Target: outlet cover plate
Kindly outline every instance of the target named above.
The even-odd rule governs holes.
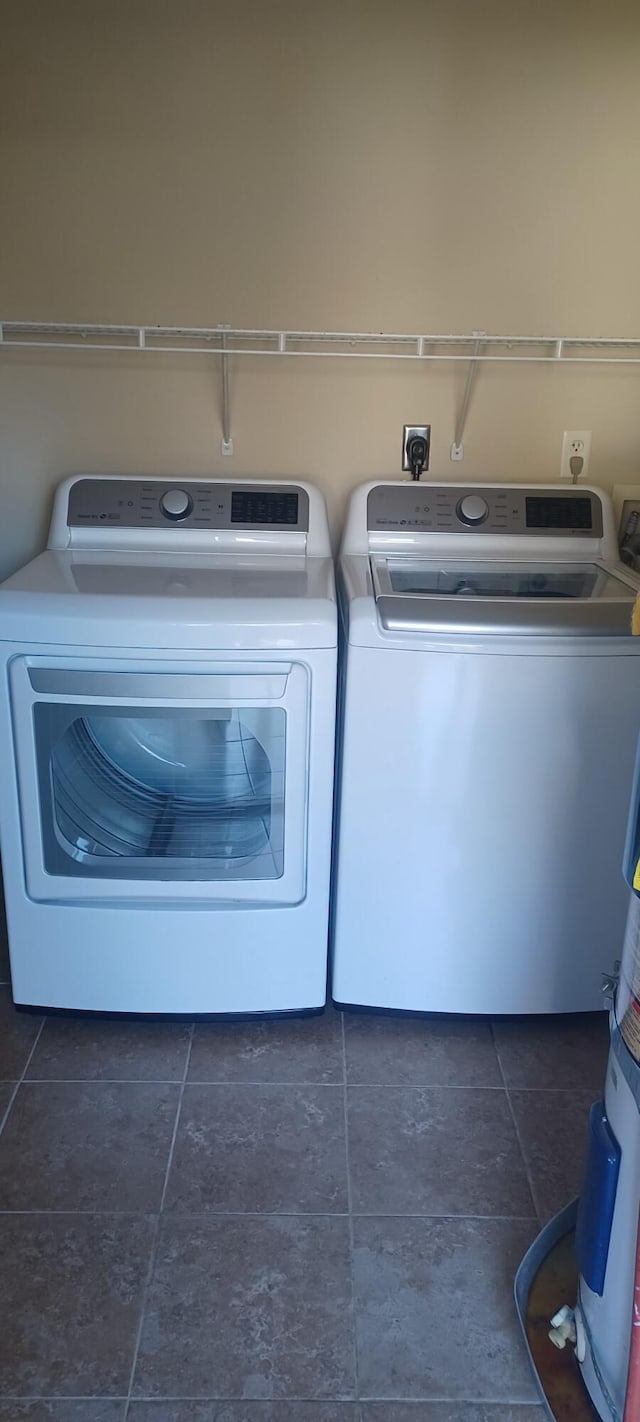
[[[411,466],[407,452],[409,442],[413,436],[419,436],[425,439],[427,448],[425,464],[422,472],[426,473],[429,468],[431,427],[429,424],[419,426],[407,425],[403,425],[402,460],[402,468],[403,472],[411,472]]]
[[[591,454],[592,431],[588,430],[571,430],[564,432],[563,438],[560,471],[560,477],[574,482],[587,480]],[[575,477],[571,468],[571,459],[575,456],[582,459],[582,466],[579,473]]]

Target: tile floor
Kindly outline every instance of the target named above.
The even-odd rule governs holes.
[[[7,985],[0,988],[0,1339],[0,1422],[543,1422],[511,1302],[514,1269],[542,1222],[579,1188],[586,1109],[601,1087],[607,1048],[605,1019],[512,1023],[417,1021],[325,1014],[322,1018],[249,1025],[111,1023],[18,1016]]]

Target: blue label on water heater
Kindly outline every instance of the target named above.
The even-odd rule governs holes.
[[[605,1112],[604,1102],[600,1101],[592,1106],[589,1115],[589,1138],[584,1183],[579,1205],[576,1229],[576,1253],[579,1270],[587,1285],[594,1293],[603,1296],[608,1252],[614,1211],[621,1156],[621,1149],[613,1134]]]

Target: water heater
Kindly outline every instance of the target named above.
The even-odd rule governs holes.
[[[630,1363],[632,1331],[640,1333],[637,1250],[640,1203],[640,879],[637,871],[640,857],[640,757],[636,766],[624,866],[631,893],[622,958],[611,1016],[611,1043],[603,1099],[592,1107],[589,1120],[589,1142],[584,1184],[579,1206],[576,1233],[576,1251],[580,1278],[575,1317],[577,1355],[585,1384],[602,1422],[640,1417],[631,1400],[634,1386],[637,1400],[640,1376],[634,1377],[640,1355],[636,1345],[631,1370]]]

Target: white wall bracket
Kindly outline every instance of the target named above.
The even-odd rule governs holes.
[[[221,371],[221,418],[222,430],[221,451],[224,456],[232,456],[234,451],[230,422],[229,380],[227,342],[224,328],[221,337],[221,357],[220,361]]]
[[[481,353],[484,332],[474,332],[475,337],[472,355],[467,372],[461,405],[456,421],[454,439],[450,452],[451,461],[458,462],[463,459],[463,440],[471,397],[478,370],[478,359]]]

